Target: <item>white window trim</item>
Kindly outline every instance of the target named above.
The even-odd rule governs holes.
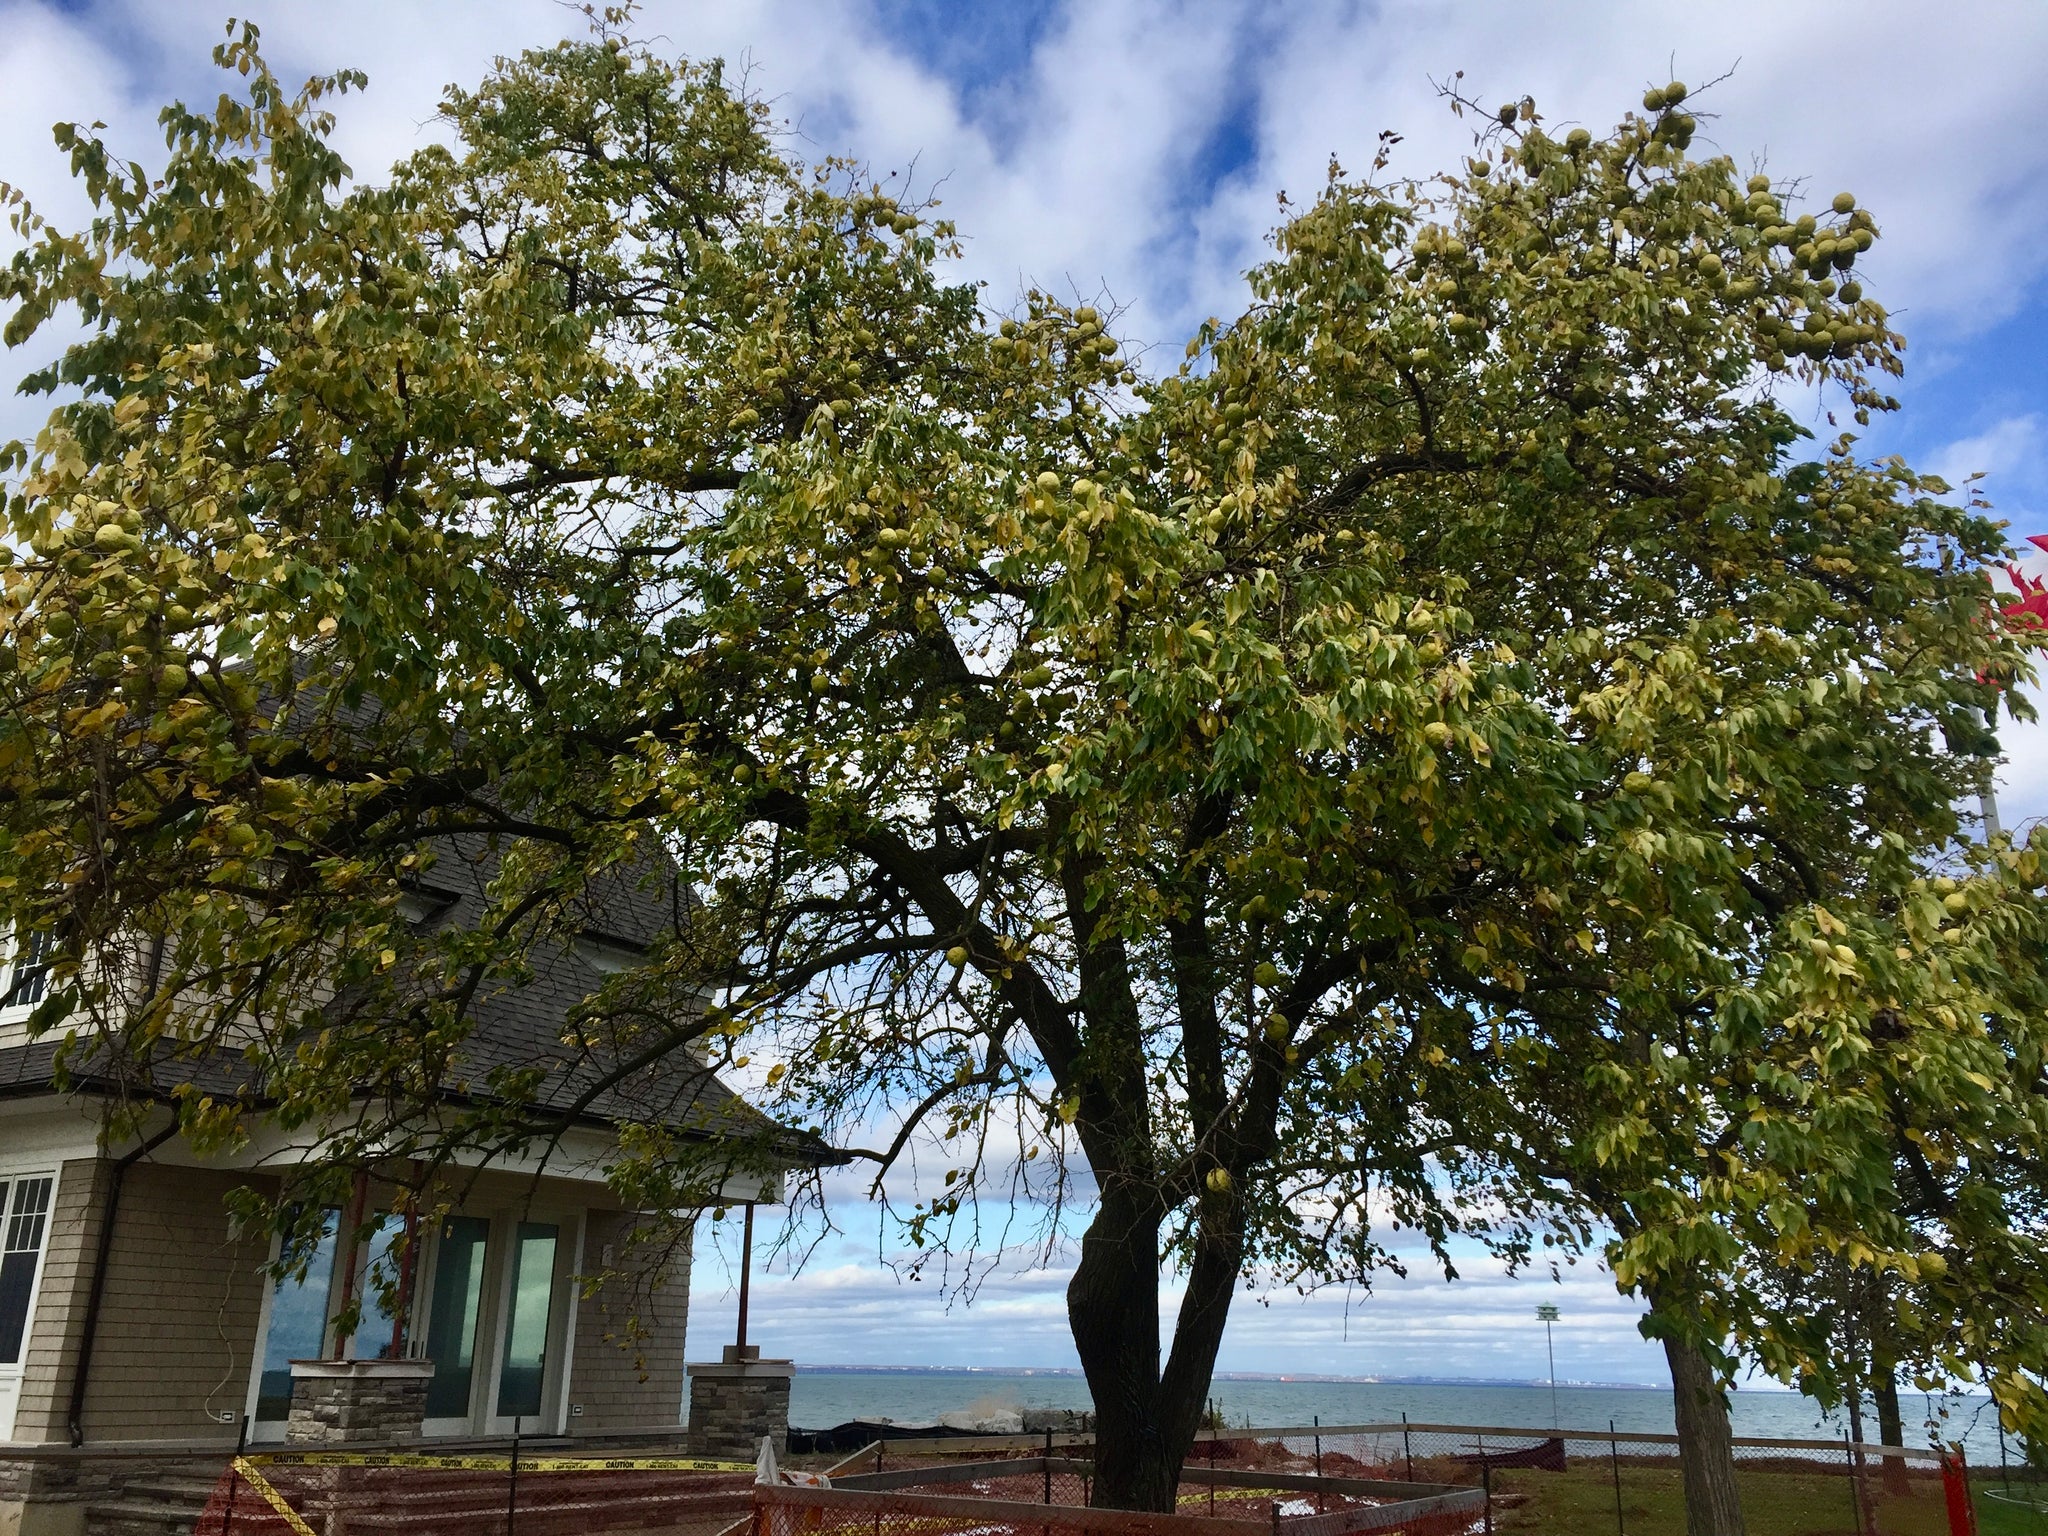
[[[41,1242],[30,1284],[20,1360],[11,1365],[0,1364],[0,1379],[12,1379],[14,1388],[0,1417],[0,1443],[13,1440],[21,1388],[35,1340],[36,1315],[61,1196],[63,1172],[61,1165],[41,1161],[16,1165],[0,1165],[0,1182],[4,1182],[7,1202],[11,1207],[14,1186],[19,1180],[48,1177],[52,1182]],[[0,1223],[4,1223],[5,1213],[0,1211]]]

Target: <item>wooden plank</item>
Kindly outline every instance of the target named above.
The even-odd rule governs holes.
[[[1355,1533],[1383,1530],[1404,1525],[1437,1513],[1482,1511],[1487,1503],[1484,1489],[1475,1488],[1438,1493],[1433,1496],[1374,1506],[1363,1506],[1316,1516],[1283,1517],[1284,1536],[1350,1536]]]
[[[869,1444],[868,1451],[879,1443],[889,1455],[927,1455],[948,1454],[977,1455],[1008,1450],[1043,1452],[1047,1443],[1044,1433],[1035,1434],[972,1436],[883,1438]],[[1054,1434],[1051,1443],[1053,1447],[1069,1449],[1092,1446],[1094,1441],[1093,1433]]]
[[[1459,1491],[1458,1485],[1436,1483],[1320,1476],[1313,1475],[1188,1466],[1183,1469],[1183,1482],[1247,1488],[1273,1488],[1314,1493],[1377,1498],[1430,1496],[1449,1491]]]
[[[1118,1533],[1128,1536],[1155,1536],[1166,1530],[1197,1536],[1271,1536],[1271,1523],[1264,1521],[1141,1512],[967,1497],[833,1488],[809,1488],[761,1484],[755,1489],[758,1503],[879,1515],[926,1515],[963,1519],[982,1524],[1007,1524]]]
[[[1198,1432],[1197,1443],[1323,1437],[1325,1455],[1334,1451],[1326,1442],[1334,1436],[1378,1434],[1399,1436],[1402,1432],[1474,1436],[1483,1435],[1539,1440],[1557,1438],[1608,1443],[1611,1434],[1605,1429],[1542,1429],[1525,1427],[1454,1425],[1415,1422],[1404,1425],[1398,1422],[1366,1425],[1274,1427]],[[1841,1452],[1848,1441],[1815,1439],[1781,1439],[1737,1436],[1731,1442],[1738,1447],[1831,1450]],[[1854,1449],[1866,1454],[1938,1460],[1938,1452],[1918,1447],[1893,1447],[1857,1442]],[[1613,1437],[1620,1442],[1679,1445],[1678,1435],[1659,1432],[1621,1431]]]
[[[1308,1440],[1321,1436],[1326,1454],[1345,1454],[1327,1442],[1336,1437],[1366,1435],[1400,1436],[1404,1429],[1412,1433],[1500,1437],[1540,1440],[1554,1437],[1607,1444],[1610,1437],[1606,1429],[1535,1429],[1524,1427],[1397,1423],[1261,1427],[1197,1431],[1195,1445],[1282,1439]],[[877,1442],[891,1455],[985,1455],[990,1452],[1043,1450],[1047,1441],[1042,1434],[886,1439]],[[1733,1437],[1734,1446],[1759,1449],[1843,1451],[1846,1443],[1840,1440]],[[1892,1447],[1858,1442],[1854,1448],[1865,1455],[1937,1461],[1939,1453],[1922,1447]],[[1678,1445],[1676,1434],[1630,1430],[1614,1437],[1623,1443]],[[1076,1449],[1093,1447],[1093,1433],[1056,1433],[1051,1441],[1055,1448]]]
[[[986,1478],[1009,1477],[1044,1473],[1047,1469],[1047,1457],[1035,1457],[906,1468],[882,1472],[859,1473],[833,1479],[833,1487],[872,1490],[879,1490],[973,1481]],[[1092,1476],[1093,1462],[1067,1461],[1055,1458],[1051,1470]]]

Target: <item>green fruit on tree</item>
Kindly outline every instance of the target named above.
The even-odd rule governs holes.
[[[1279,969],[1270,962],[1260,962],[1255,968],[1254,979],[1257,984],[1263,987],[1273,987],[1278,985],[1282,978]]]
[[[823,695],[831,689],[831,680],[827,674],[821,672],[812,674],[809,684],[810,690],[814,695]]]
[[[948,963],[956,969],[964,968],[969,961],[969,953],[965,946],[957,945],[948,948],[945,957]]]
[[[1663,90],[1656,88],[1652,88],[1645,93],[1641,103],[1646,111],[1659,112],[1663,110],[1667,103],[1667,99]]]
[[[1847,192],[1842,192],[1835,195],[1831,205],[1836,213],[1845,215],[1854,212],[1856,205],[1856,201],[1853,195]]]
[[[1205,1185],[1212,1193],[1227,1194],[1232,1187],[1232,1177],[1226,1169],[1219,1167],[1210,1170],[1205,1177]]]
[[[1684,101],[1688,93],[1688,88],[1685,82],[1675,80],[1668,83],[1663,89],[1664,100],[1670,105],[1675,106]]]

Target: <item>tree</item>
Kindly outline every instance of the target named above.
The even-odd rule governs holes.
[[[66,1031],[148,1080],[194,1053],[240,1052],[262,1096],[179,1090],[190,1135],[229,1142],[261,1114],[323,1128],[335,1168],[536,1142],[559,1126],[550,1076],[609,1083],[683,1051],[770,1054],[763,1100],[855,1145],[880,1178],[916,1152],[941,1161],[905,1229],[943,1250],[992,1177],[1094,1184],[1069,1310],[1098,1416],[1098,1503],[1170,1509],[1233,1294],[1248,1274],[1363,1279],[1393,1259],[1380,1224],[1479,1233],[1519,1259],[1548,1234],[1583,1241],[1584,1195],[1525,1155],[1524,1094],[1578,1081],[1573,1168],[1623,1163],[1661,1134],[1667,1069],[1701,1122],[1716,1098],[1669,1065],[1681,1039],[1793,1017],[1820,995],[1850,1055],[1869,1044],[1858,960],[1799,947],[1833,931],[1774,829],[1855,799],[1908,805],[1871,868],[1897,887],[1970,771],[1942,736],[2022,664],[2012,637],[1981,621],[1997,527],[1842,440],[1815,463],[1759,371],[1790,368],[1867,417],[1898,342],[1847,272],[1876,229],[1852,198],[1795,220],[1768,183],[1685,155],[1693,126],[1672,86],[1601,140],[1504,108],[1458,176],[1382,187],[1343,175],[1282,228],[1240,320],[1204,328],[1180,370],[1140,378],[1095,310],[1033,291],[1001,322],[936,274],[952,227],[846,162],[792,162],[717,67],[670,63],[614,35],[609,14],[592,40],[522,55],[445,105],[454,147],[415,155],[382,187],[348,186],[320,103],[354,76],[281,91],[244,28],[218,54],[250,82],[208,114],[169,109],[170,163],[154,178],[79,129],[61,132],[101,217],[74,236],[19,213],[10,343],[75,304],[91,333],[31,383],[75,393],[15,467],[0,852],[4,916],[62,945],[40,1031]],[[515,983],[596,881],[628,877],[658,844],[696,893],[643,963],[607,980],[561,1062],[484,1069],[461,1051],[478,991]],[[1692,1273],[1687,1223],[1744,1219],[1810,1186],[1858,1222],[1884,1191],[1822,1178],[1829,1139],[1802,1139],[1773,1100],[1745,1178],[1696,1180],[1623,1244],[1628,1284]],[[413,929],[401,897],[482,839],[502,857],[483,933]],[[707,1173],[650,1119],[613,1175],[639,1205],[678,1205]],[[1183,1268],[1187,1296],[1161,1351],[1160,1264]],[[646,1001],[680,984],[713,1003],[681,1018]]]

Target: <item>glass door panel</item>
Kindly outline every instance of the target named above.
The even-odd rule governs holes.
[[[405,1228],[404,1217],[389,1213],[380,1219],[363,1244],[359,1285],[360,1313],[350,1352],[356,1359],[397,1358],[401,1353],[397,1311],[406,1303],[400,1292],[404,1276],[404,1261],[398,1250]]]
[[[0,1365],[17,1365],[21,1361],[54,1180],[48,1176],[13,1180],[10,1210],[8,1184],[0,1181],[0,1215],[6,1215],[4,1230],[0,1230]]]
[[[322,1355],[329,1321],[329,1300],[335,1262],[339,1211],[329,1210],[324,1217],[320,1237],[301,1277],[281,1279],[274,1288],[261,1368],[256,1413],[256,1422],[281,1424],[288,1418],[292,1389],[290,1362],[295,1359],[317,1359]]]
[[[465,1419],[470,1415],[490,1222],[480,1218],[454,1215],[442,1223],[435,1256],[428,1318],[427,1356],[436,1367],[428,1388],[425,1414],[428,1419]]]
[[[501,1418],[532,1417],[541,1412],[548,1348],[559,1231],[558,1225],[523,1221],[517,1225],[496,1411]]]

